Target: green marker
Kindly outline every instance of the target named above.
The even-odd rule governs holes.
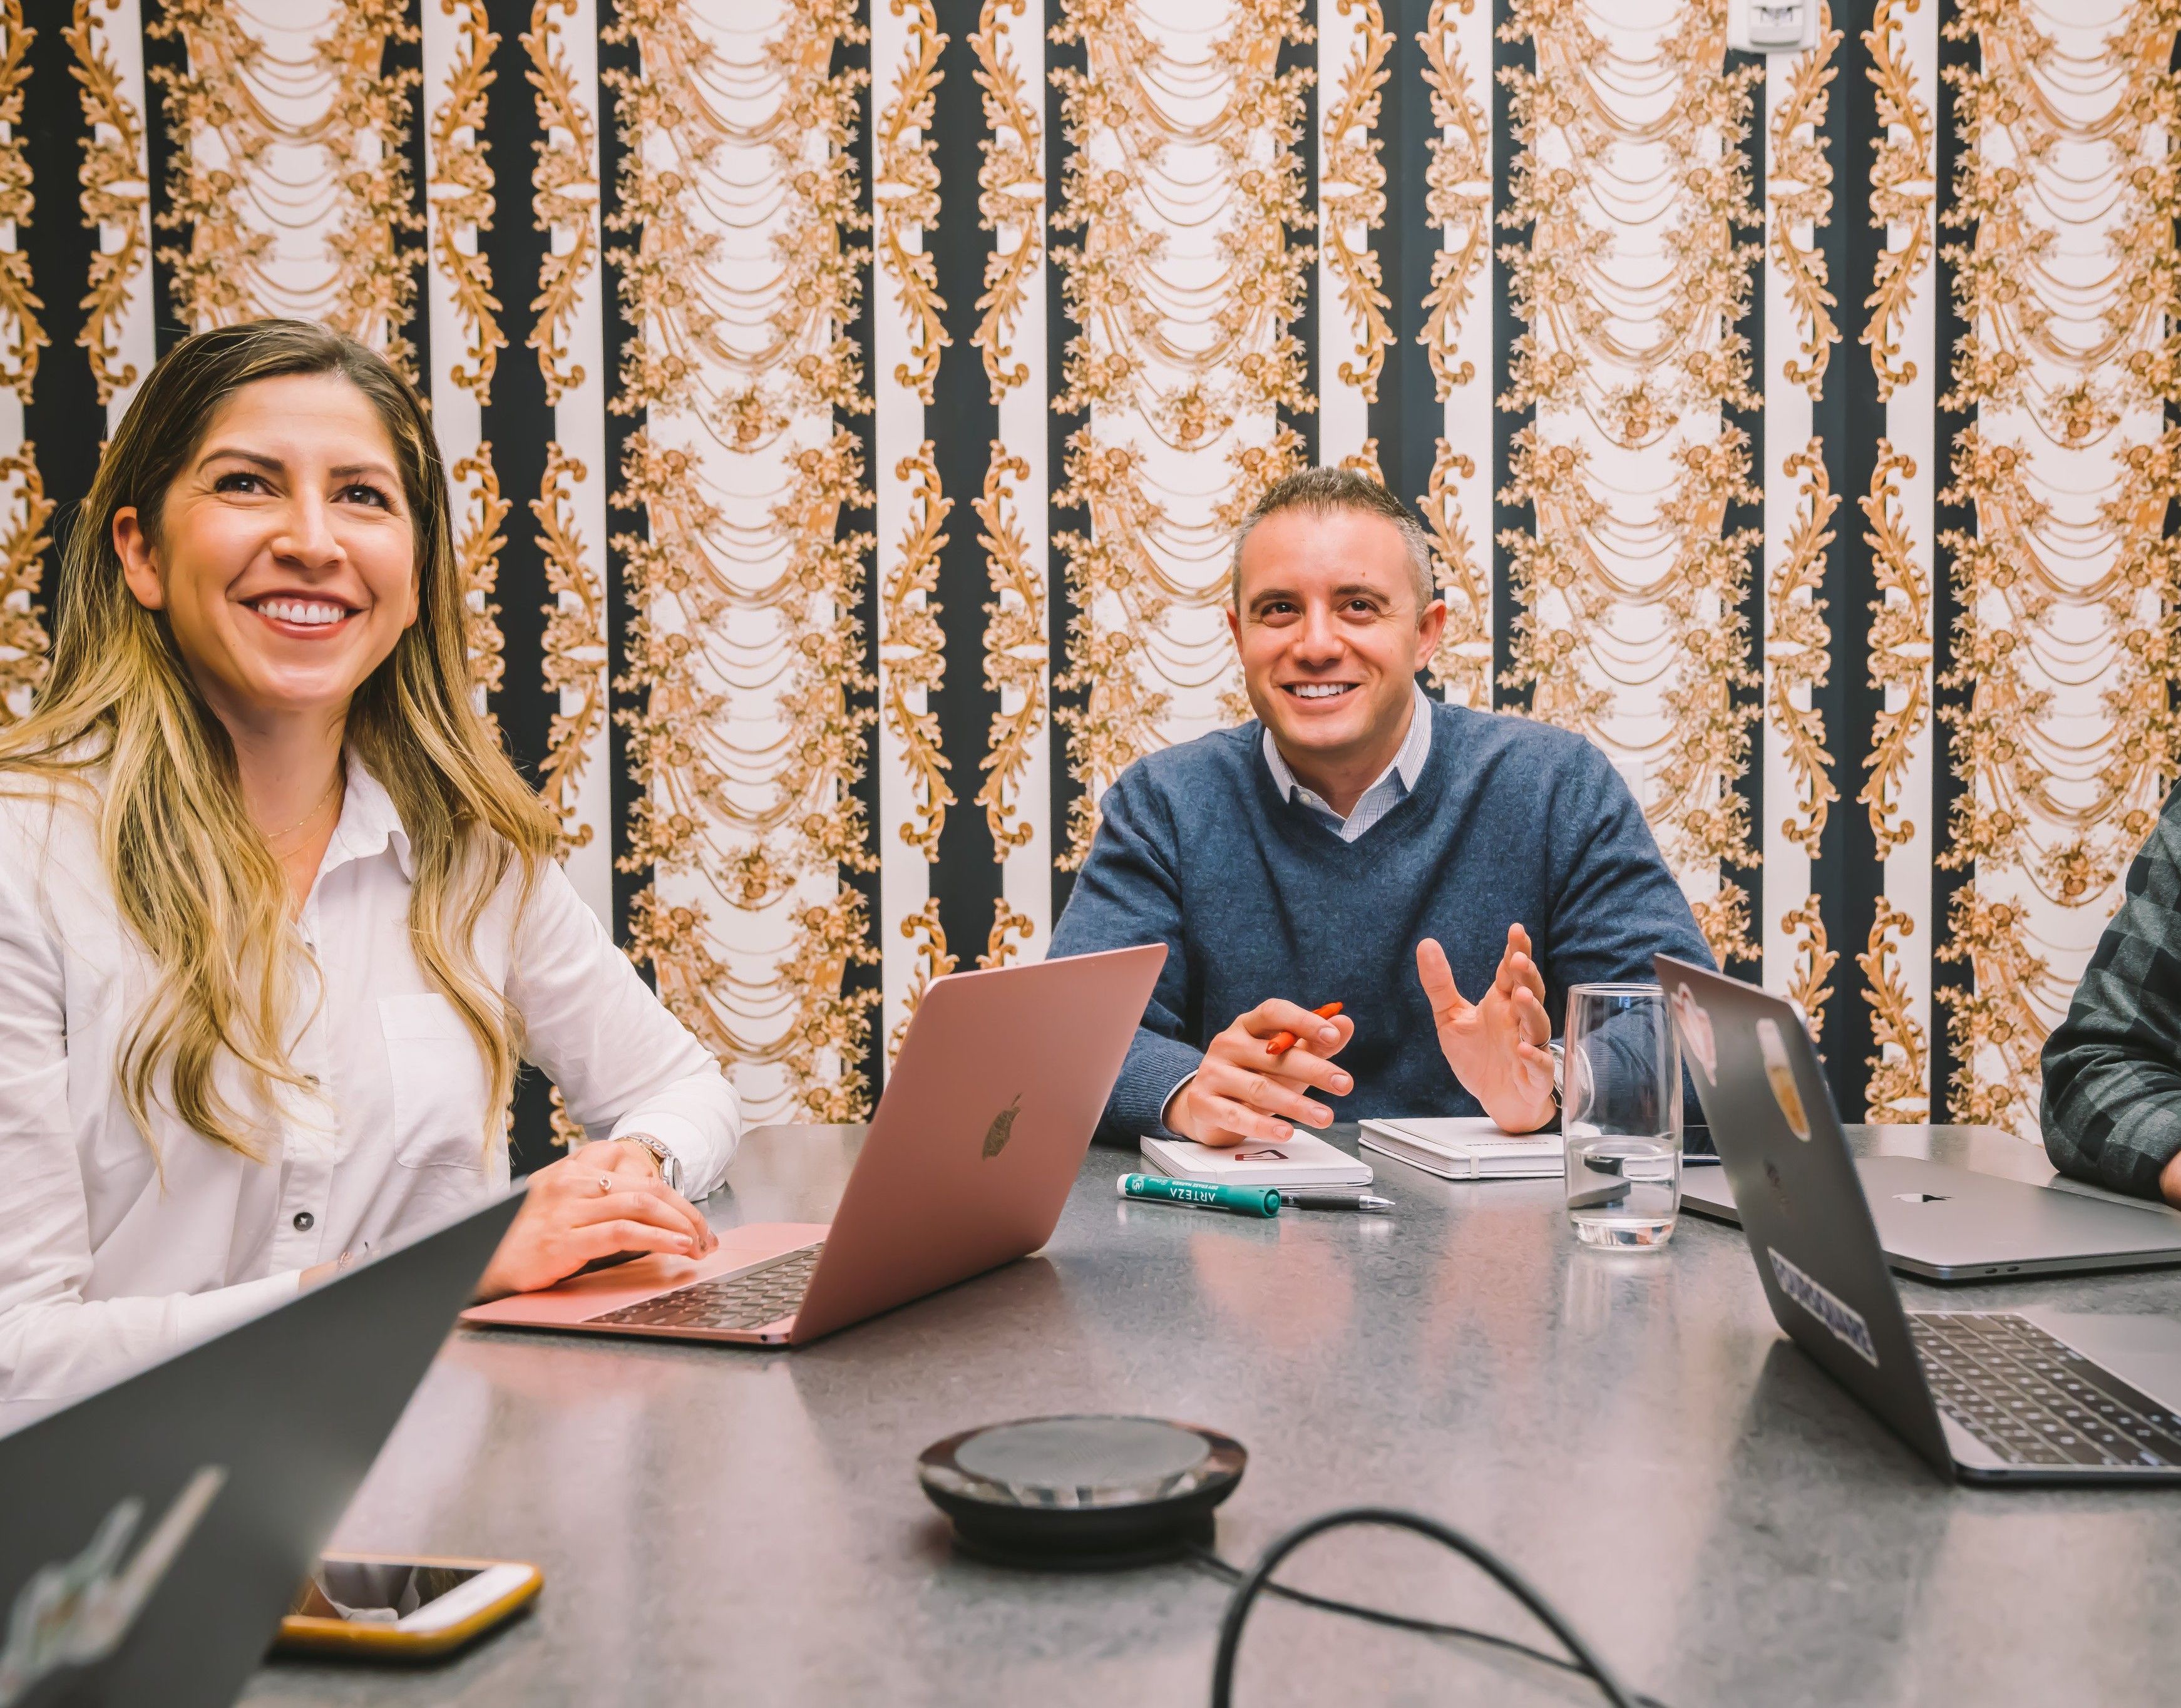
[[[1159,1175],[1131,1173],[1117,1179],[1117,1192],[1121,1197],[1170,1202],[1225,1211],[1247,1216],[1269,1218],[1278,1215],[1282,1201],[1278,1188],[1233,1186],[1181,1180]]]

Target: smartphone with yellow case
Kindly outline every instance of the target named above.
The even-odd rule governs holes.
[[[461,1559],[404,1560],[384,1556],[325,1556],[298,1593],[272,1644],[273,1653],[400,1661],[436,1658],[464,1646],[525,1608],[538,1595],[543,1576],[535,1566],[520,1562]]]

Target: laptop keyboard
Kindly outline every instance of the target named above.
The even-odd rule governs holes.
[[[823,1250],[822,1241],[748,1273],[697,1282],[587,1320],[586,1326],[609,1325],[744,1330],[759,1329],[796,1313]]]
[[[2181,1465],[2181,1418],[2021,1316],[2004,1313],[1911,1313],[1908,1318],[1936,1403],[1949,1417],[2010,1464],[2024,1466],[2168,1467]]]

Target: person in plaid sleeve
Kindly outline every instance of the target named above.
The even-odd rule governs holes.
[[[2061,1172],[2110,1188],[2181,1206],[2181,788],[2176,788],[2127,875],[2123,903],[2102,936],[2062,1023],[2050,1035],[2043,1051],[2042,1130],[2048,1156]]]

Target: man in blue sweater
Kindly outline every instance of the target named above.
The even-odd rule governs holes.
[[[1433,702],[1415,684],[1445,628],[1422,528],[1384,487],[1342,469],[1311,469],[1270,488],[1237,533],[1229,619],[1256,721],[1142,758],[1102,798],[1100,829],[1051,943],[1056,957],[1162,941],[1171,953],[1106,1109],[1099,1136],[1121,1144],[1167,1131],[1214,1145],[1281,1139],[1339,1118],[1485,1114],[1514,1133],[1543,1127],[1557,1108],[1550,1040],[1573,983],[1653,979],[1654,951],[1711,965],[1701,933],[1631,793],[1601,751],[1581,737],[1543,724]],[[1284,1030],[1301,1042],[1278,1057],[1267,1046]],[[1311,1009],[1337,1000],[1344,1011],[1327,1021]]]

